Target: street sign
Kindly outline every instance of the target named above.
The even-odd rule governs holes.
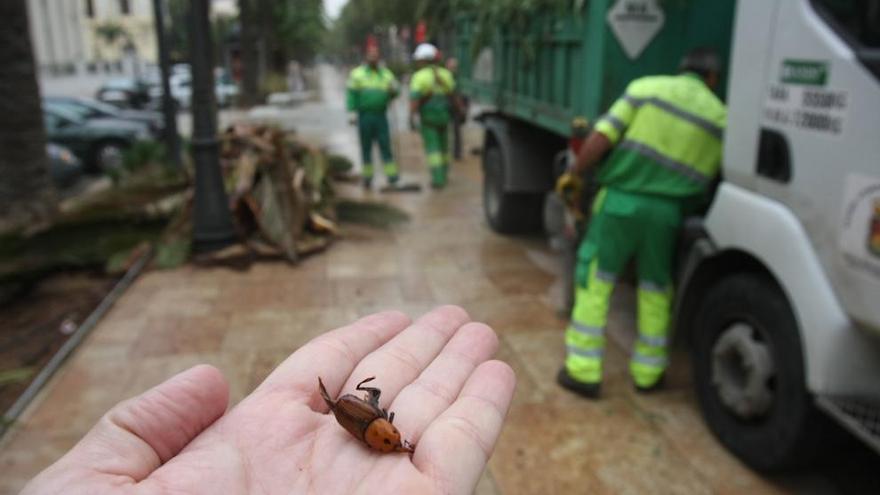
[[[608,13],[607,21],[626,54],[631,59],[636,59],[650,43],[663,27],[665,20],[664,13],[655,0],[618,0]]]

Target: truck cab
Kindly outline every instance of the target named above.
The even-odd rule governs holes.
[[[679,283],[677,329],[690,335],[697,393],[708,425],[725,445],[755,468],[770,469],[794,464],[821,447],[823,421],[831,417],[877,449],[880,445],[880,249],[880,141],[873,135],[880,126],[880,2],[833,0],[740,0],[737,9],[729,77],[728,114],[722,181],[702,225],[702,233],[689,247]]]
[[[705,215],[686,221],[680,245],[674,320],[676,334],[689,341],[697,399],[710,429],[726,447],[756,469],[771,470],[797,465],[821,450],[832,420],[880,452],[880,138],[880,0],[717,0],[680,3],[649,0],[599,0],[586,3],[576,15],[535,15],[523,32],[502,34],[471,59],[469,41],[474,28],[466,19],[459,23],[457,53],[463,61],[462,89],[488,109],[480,118],[486,129],[484,152],[484,209],[489,225],[500,233],[528,230],[540,225],[540,209],[552,196],[552,183],[568,156],[569,124],[575,117],[593,121],[620,95],[626,83],[638,76],[674,72],[679,59],[690,47],[714,46],[728,63],[727,79],[720,92],[729,109],[721,180]]]

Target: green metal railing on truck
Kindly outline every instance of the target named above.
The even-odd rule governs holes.
[[[584,117],[591,121],[605,111],[633,79],[646,75],[675,73],[681,57],[692,48],[709,45],[717,50],[726,64],[730,50],[735,0],[586,0],[572,3],[570,9],[530,13],[520,17],[524,21],[504,26],[484,27],[466,13],[457,18],[454,51],[460,62],[459,86],[463,92],[479,103],[492,107],[503,115],[522,120],[564,136],[569,134],[573,117]],[[640,54],[631,60],[612,30],[608,19],[610,9],[634,9],[637,13],[653,4],[661,9],[664,18],[662,26]],[[478,38],[490,40],[483,48],[475,45]],[[719,92],[723,98],[727,87],[723,84]],[[491,29],[492,33],[482,33],[482,29]]]

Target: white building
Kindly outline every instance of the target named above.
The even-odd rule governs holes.
[[[82,69],[87,59],[85,36],[85,18],[82,0],[27,0],[27,6],[34,54],[37,64],[41,71],[51,73],[71,73]]]
[[[123,63],[155,63],[157,58],[157,48],[153,18],[152,0],[27,0],[31,35],[37,64],[43,73],[60,74],[89,71],[119,70]],[[118,35],[111,41],[105,34],[115,31]]]

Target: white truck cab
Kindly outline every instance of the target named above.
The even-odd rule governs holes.
[[[691,244],[681,273],[676,314],[677,328],[690,334],[697,390],[705,418],[720,441],[754,468],[773,469],[790,466],[820,448],[822,423],[831,418],[880,451],[880,0],[739,0],[729,78],[729,116],[725,139],[723,178],[699,235]]]

